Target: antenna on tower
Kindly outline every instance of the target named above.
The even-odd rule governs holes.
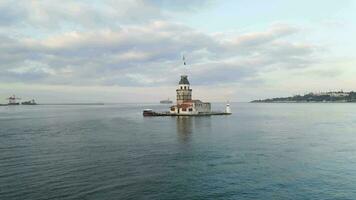
[[[188,74],[188,70],[187,66],[186,57],[183,53],[182,55],[183,67],[182,71],[186,76]]]

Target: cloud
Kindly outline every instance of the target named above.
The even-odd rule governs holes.
[[[39,30],[47,32],[50,31],[82,30],[91,30],[95,29],[120,27],[121,25],[134,24],[140,24],[163,19],[171,18],[172,12],[182,12],[191,11],[196,8],[200,8],[210,5],[210,1],[192,0],[194,1],[178,1],[136,0],[132,0],[80,1],[61,0],[41,1],[36,0],[20,1],[3,0],[0,4],[0,27],[12,27],[15,32],[19,30],[30,30],[35,32]]]
[[[194,87],[198,87],[201,94],[208,95],[215,87],[222,95],[225,91],[230,94],[248,94],[258,88],[260,94],[276,95],[269,91],[288,92],[297,88],[301,90],[313,83],[320,88],[326,85],[340,84],[336,87],[351,87],[353,84],[351,75],[354,70],[354,59],[349,53],[352,45],[344,37],[353,33],[352,23],[341,16],[310,20],[306,22],[293,20],[298,26],[291,23],[289,14],[275,13],[275,17],[256,23],[256,19],[246,19],[247,23],[232,20],[224,23],[221,27],[202,18],[210,14],[216,17],[215,22],[231,17],[236,20],[247,13],[224,13],[225,17],[220,18],[219,13],[228,4],[213,0],[204,1],[200,0],[165,1],[159,0],[104,0],[81,1],[59,0],[43,1],[33,0],[23,1],[1,0],[0,5],[0,85],[3,91],[13,90],[11,85],[23,84],[30,88],[43,87],[50,92],[54,87],[79,91],[85,87],[90,95],[108,88],[107,97],[118,90],[124,94],[142,93],[149,97],[148,90],[166,94],[173,93],[180,75],[187,73]],[[235,28],[228,32],[221,30],[217,33],[199,30],[193,24],[213,30],[222,27]],[[182,53],[186,56],[187,67],[182,66]],[[335,12],[335,5],[325,5],[328,10]],[[192,16],[191,26],[178,22],[190,20]],[[275,23],[280,15],[285,23]],[[283,4],[284,8],[290,9],[290,3]],[[249,27],[240,25],[248,23]],[[308,8],[313,11],[313,7]]]
[[[312,44],[299,41],[293,37],[302,33],[301,28],[288,24],[273,24],[261,31],[239,32],[233,32],[229,35],[204,32],[180,23],[174,22],[171,17],[176,13],[184,14],[205,8],[209,8],[217,1],[165,1],[155,0],[113,1],[115,0],[86,2],[80,1],[40,1],[30,0],[28,1],[1,1],[0,6],[0,84],[14,84],[18,83],[50,86],[54,87],[65,86],[69,88],[78,87],[113,87],[138,88],[143,87],[147,89],[162,87],[175,87],[180,74],[188,73],[192,84],[197,87],[204,86],[212,87],[217,86],[225,87],[229,85],[254,86],[265,84],[267,75],[276,70],[288,72],[297,69],[304,70],[319,62],[317,54],[318,47]],[[183,53],[187,59],[188,67],[182,66],[181,57]]]
[[[177,1],[157,0],[148,0],[149,3],[158,7],[166,9],[173,11],[180,12],[187,12],[194,11],[199,8],[200,9],[205,7],[209,7],[215,4],[216,3],[215,0],[183,0]]]
[[[3,26],[10,26],[15,24],[16,23],[20,23],[22,19],[24,19],[26,16],[26,10],[22,7],[16,7],[11,4],[11,1],[7,1],[5,0],[1,2],[0,3],[0,27]]]
[[[44,38],[23,37],[17,38],[11,38],[7,36],[0,37],[2,54],[2,63],[0,63],[0,69],[6,72],[7,81],[35,82],[37,80],[42,83],[53,84],[78,85],[109,85],[132,86],[154,86],[158,84],[172,84],[176,82],[177,74],[185,73],[181,63],[181,54],[186,53],[189,70],[195,77],[195,84],[210,84],[249,81],[262,72],[274,68],[306,67],[311,63],[316,62],[313,45],[300,43],[293,43],[288,40],[289,36],[298,33],[299,29],[286,25],[280,26],[272,25],[267,31],[240,34],[233,37],[224,37],[199,31],[180,24],[166,21],[154,21],[143,25],[126,25],[119,28],[88,31],[72,31],[61,34],[50,35]],[[20,75],[12,72],[17,69],[21,69],[30,66],[37,71],[23,71]]]
[[[256,46],[265,44],[277,39],[297,33],[300,30],[295,27],[294,27],[287,25],[279,24],[275,24],[266,31],[262,32],[257,32],[244,34],[239,36],[233,41],[233,45],[236,45],[242,47],[254,47]]]

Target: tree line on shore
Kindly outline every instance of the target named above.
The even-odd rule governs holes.
[[[351,91],[353,92],[344,93],[338,92],[330,92],[326,93],[318,94],[311,93],[303,95],[297,95],[289,97],[281,97],[258,100],[250,101],[253,103],[259,103],[259,102],[263,103],[284,102],[356,102],[356,92]]]

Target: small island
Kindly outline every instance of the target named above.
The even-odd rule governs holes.
[[[231,115],[230,103],[226,105],[225,111],[215,112],[211,110],[211,104],[208,102],[204,102],[198,99],[192,100],[192,90],[189,83],[187,75],[181,75],[181,78],[179,82],[178,87],[176,90],[176,105],[170,106],[170,111],[160,112],[156,112],[151,109],[145,109],[143,112],[143,116],[149,117],[158,116],[203,116],[224,115]]]
[[[290,97],[280,97],[261,100],[255,100],[250,102],[253,103],[341,103],[356,102],[356,92],[350,91],[352,92],[335,91],[337,92],[326,92],[314,93],[310,93],[303,95],[297,95]]]

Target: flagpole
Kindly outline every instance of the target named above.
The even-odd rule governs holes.
[[[187,66],[186,59],[184,55],[184,53],[182,57],[184,70],[183,71],[185,74],[186,75],[188,76],[188,71]]]

